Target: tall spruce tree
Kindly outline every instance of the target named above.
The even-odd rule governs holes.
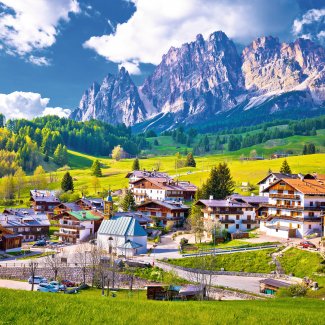
[[[290,167],[286,159],[285,159],[282,164],[280,171],[280,173],[289,174],[293,173],[292,172]]]
[[[230,195],[234,192],[234,182],[231,175],[229,167],[226,163],[219,163],[218,167],[214,167],[211,169],[209,177],[206,182],[201,189],[201,194],[202,198],[207,199],[211,196],[215,199],[224,199]]]
[[[187,155],[185,163],[185,166],[190,167],[196,167],[196,163],[194,158],[192,152],[189,152]]]
[[[136,207],[136,205],[134,197],[132,191],[127,189],[125,194],[123,198],[121,203],[121,207],[124,212],[130,211],[134,211]]]
[[[74,186],[72,177],[69,172],[66,172],[63,177],[61,183],[61,187],[64,192],[71,191],[75,190],[74,189]]]
[[[92,171],[92,175],[98,177],[102,177],[102,173],[101,166],[99,160],[95,160],[92,165],[91,169]]]
[[[137,158],[135,158],[133,162],[132,169],[133,171],[137,171],[140,170],[140,166],[139,159]]]

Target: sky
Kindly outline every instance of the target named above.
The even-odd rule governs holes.
[[[184,43],[195,40],[195,36],[200,33],[205,37],[217,30],[222,30],[241,48],[260,36],[267,35],[277,36],[282,41],[290,42],[299,37],[308,38],[324,46],[325,40],[325,0],[128,0],[0,0],[0,112],[8,118],[29,118],[50,114],[68,116],[70,111],[77,108],[83,92],[95,81],[101,82],[108,73],[116,73],[122,65],[128,70],[136,84],[140,85],[151,72],[171,46],[180,46]]]

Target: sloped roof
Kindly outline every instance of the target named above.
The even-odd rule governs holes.
[[[304,194],[319,195],[325,195],[325,181],[314,179],[307,179],[303,180],[299,179],[280,179],[266,188],[263,192],[267,192],[271,187],[277,184],[281,181],[282,181],[289,185],[298,191]]]
[[[177,210],[181,209],[188,210],[190,209],[190,207],[179,202],[169,201],[165,200],[165,201],[154,200],[150,200],[139,205],[139,207],[147,206],[148,205],[152,203],[162,206],[170,210]]]
[[[272,175],[273,176],[274,176],[278,179],[282,179],[286,178],[287,180],[287,178],[298,179],[300,178],[299,174],[293,174],[277,173],[271,173],[265,177],[259,182],[257,183],[258,185],[262,183]]]
[[[0,224],[4,227],[25,226],[35,227],[46,226],[50,226],[50,222],[47,216],[45,215],[36,215],[38,214],[22,216],[18,215],[14,215],[0,214]]]
[[[230,197],[235,200],[240,200],[250,204],[255,204],[268,203],[269,198],[266,196],[256,196],[258,195],[251,196],[247,196],[235,194],[234,194],[230,196]]]
[[[68,212],[70,215],[76,218],[80,221],[87,220],[89,221],[94,220],[99,220],[100,218],[100,216],[97,216],[92,213],[92,211],[84,210],[80,210],[82,211],[74,211]]]
[[[250,204],[243,202],[239,202],[235,200],[200,200],[196,202],[195,205],[199,205],[201,204],[207,207],[235,207],[239,208],[252,207]]]
[[[141,245],[133,241],[129,240],[127,241],[122,245],[118,247],[120,248],[127,249],[134,249],[142,247],[144,245]]]
[[[123,217],[114,218],[109,220],[103,220],[99,228],[98,233],[99,234],[111,235],[124,236],[147,236],[147,234],[140,224],[135,218],[123,216]]]

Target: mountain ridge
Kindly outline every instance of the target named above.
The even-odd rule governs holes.
[[[116,76],[108,75],[100,86],[95,83],[83,94],[78,108],[71,114],[71,118],[82,121],[92,118],[97,118],[110,123],[124,123],[128,126],[132,126],[147,125],[142,130],[151,128],[161,131],[175,127],[179,124],[194,125],[231,117],[233,111],[244,117],[247,111],[254,109],[262,110],[264,118],[286,111],[286,115],[292,111],[307,109],[317,114],[317,110],[324,107],[325,95],[325,85],[324,48],[309,40],[299,39],[290,43],[281,43],[278,38],[270,36],[259,37],[244,48],[240,55],[234,43],[221,31],[216,31],[206,39],[199,33],[193,42],[185,43],[180,47],[171,47],[167,53],[162,56],[161,62],[145,80],[141,86],[136,87],[127,71],[122,67]]]

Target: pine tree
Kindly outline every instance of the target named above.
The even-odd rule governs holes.
[[[95,160],[92,165],[91,169],[92,171],[92,175],[98,177],[102,177],[102,172],[99,160]]]
[[[137,157],[136,160],[135,158],[133,162],[132,169],[133,171],[137,171],[140,170],[140,165],[139,160]]]
[[[232,194],[234,190],[234,182],[230,173],[230,169],[226,163],[219,163],[218,167],[214,167],[211,169],[209,177],[206,182],[202,187],[201,192],[202,190],[202,198],[208,199],[211,195],[215,199],[224,199],[228,196]]]
[[[185,165],[187,167],[196,167],[196,163],[194,158],[192,152],[189,152],[187,155]]]
[[[64,192],[71,191],[75,190],[74,189],[74,186],[72,177],[69,172],[66,172],[62,179],[61,183],[61,187]]]
[[[121,207],[124,212],[130,211],[134,211],[136,207],[136,206],[134,198],[132,191],[127,189],[125,194],[121,203]]]
[[[291,169],[286,159],[285,159],[282,164],[280,171],[280,173],[287,174],[291,174],[291,172],[292,174]]]
[[[307,147],[306,143],[303,148],[303,150],[302,154],[304,155],[308,154]]]
[[[68,161],[67,147],[66,146],[62,146],[62,144],[58,144],[55,150],[53,155],[53,159],[56,164],[60,166],[64,166]]]

